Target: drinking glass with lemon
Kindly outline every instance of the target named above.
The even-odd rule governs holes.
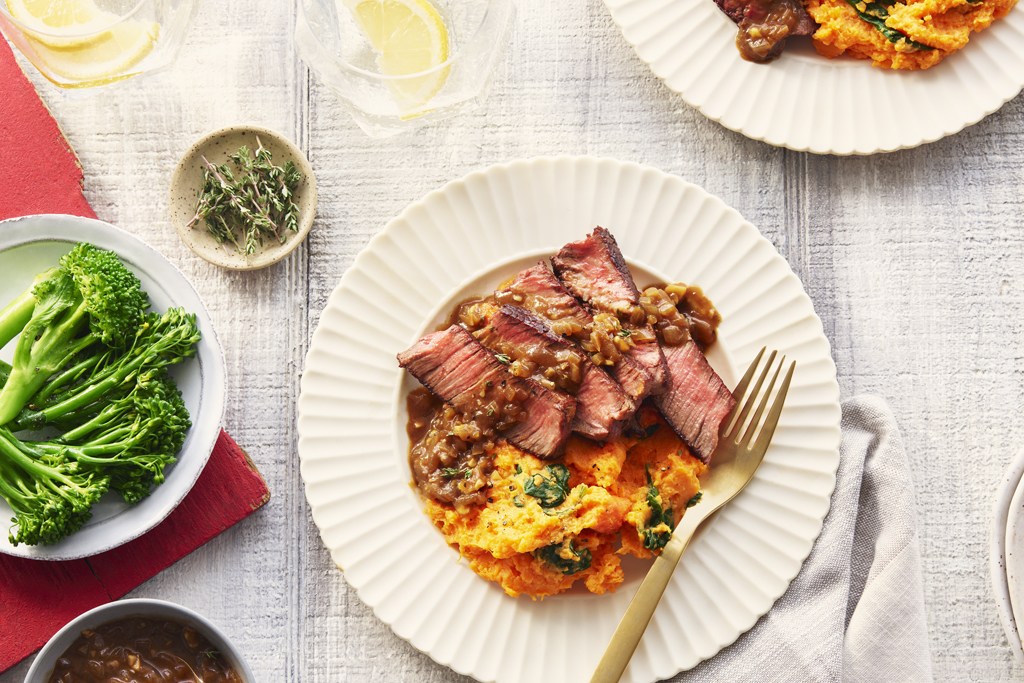
[[[300,56],[321,81],[344,101],[359,126],[371,136],[383,137],[473,108],[483,102],[508,38],[516,10],[512,0],[300,0],[295,38]]]
[[[198,7],[199,0],[0,0],[0,29],[45,77],[62,89],[80,89],[107,85],[165,68],[174,60]]]

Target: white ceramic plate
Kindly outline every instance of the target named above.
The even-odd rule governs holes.
[[[471,292],[484,293],[503,278],[602,225],[615,235],[641,286],[655,280],[700,284],[723,314],[719,344],[709,359],[731,386],[763,344],[778,348],[798,362],[794,381],[773,445],[753,482],[688,550],[623,681],[664,679],[713,655],[752,625],[782,594],[808,554],[828,508],[838,461],[840,411],[834,363],[813,306],[786,262],[749,222],[702,189],[661,171],[619,161],[583,157],[521,161],[470,174],[411,205],[374,238],[343,277],[322,314],[307,357],[299,403],[299,453],[306,494],[324,542],[358,594],[398,634],[442,664],[484,681],[536,683],[587,681],[648,565],[640,561],[626,564],[626,580],[617,593],[601,596],[576,591],[538,601],[509,598],[499,587],[476,576],[427,519],[410,484],[404,396],[416,384],[397,368],[396,356],[436,322],[453,303]]]
[[[1008,512],[1005,533],[1005,547],[1006,577],[1012,613],[1016,622],[1017,615],[1024,615],[1024,487],[1019,484],[1012,498]]]
[[[114,493],[108,493],[93,507],[93,516],[82,529],[52,546],[13,546],[8,542],[7,522],[12,516],[9,506],[0,498],[0,552],[36,559],[65,560],[90,556],[116,547],[141,535],[161,522],[187,494],[203,469],[219,434],[224,408],[225,383],[223,354],[205,306],[184,275],[158,252],[132,235],[102,221],[66,215],[41,215],[0,221],[0,302],[4,305],[26,289],[36,274],[56,265],[60,256],[69,251],[78,241],[87,241],[98,247],[115,251],[140,279],[143,289],[149,293],[152,311],[161,312],[178,305],[195,314],[202,335],[195,358],[172,369],[193,423],[176,463],[166,469],[166,480],[148,497],[133,507],[126,504]],[[5,361],[11,361],[14,345],[13,340],[0,354]]]
[[[766,65],[744,62],[735,46],[736,25],[723,14],[712,0],[604,0],[614,19],[641,59],[673,90],[706,116],[751,138],[799,151],[839,154],[869,154],[917,146],[950,135],[982,119],[1018,94],[1024,84],[1024,8],[1018,7],[983,31],[972,35],[966,47],[927,71],[903,72],[873,68],[870,61],[843,57],[831,60],[817,54],[808,38],[791,38],[781,58]]]
[[[1013,562],[1018,570],[1024,566],[1024,522],[1020,499],[1014,505],[1014,498],[1023,495],[1018,493],[1024,474],[1024,451],[1020,452],[1005,473],[996,492],[990,542],[990,573],[997,610],[1011,649],[1018,662],[1024,663],[1024,652],[1016,623],[1008,575],[1009,553],[1014,552]],[[1022,578],[1019,573],[1016,581],[1020,584]],[[1019,585],[1013,592],[1021,589]]]

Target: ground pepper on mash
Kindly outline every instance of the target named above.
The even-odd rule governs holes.
[[[861,0],[806,0],[805,5],[811,16],[821,26],[813,35],[814,45],[820,54],[831,58],[845,53],[856,58],[871,59],[874,66],[896,69],[913,70],[929,68],[966,45],[972,32],[980,31],[1008,13],[1018,0],[910,0],[889,5]]]
[[[574,435],[569,439],[564,457],[553,461],[544,461],[503,442],[495,451],[484,504],[460,511],[452,504],[426,499],[426,513],[452,547],[457,548],[477,574],[500,585],[513,598],[524,592],[536,598],[563,592],[581,579],[589,591],[599,594],[614,590],[624,580],[619,558],[626,553],[645,559],[662,547],[687,507],[699,500],[699,477],[706,469],[654,409],[644,405],[637,414],[640,431],[603,444]]]

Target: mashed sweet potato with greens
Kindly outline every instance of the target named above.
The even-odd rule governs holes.
[[[459,510],[452,504],[425,499],[427,515],[479,576],[499,583],[514,598],[522,592],[538,598],[565,591],[580,579],[594,593],[613,591],[624,580],[619,558],[624,552],[646,559],[663,546],[687,507],[699,500],[699,477],[706,469],[654,409],[644,405],[637,414],[640,430],[613,442],[601,443],[571,435],[562,459],[544,461],[503,442],[494,453],[485,504]]]
[[[846,54],[863,59],[871,59],[875,66],[886,68],[912,70],[929,68],[966,45],[972,32],[980,31],[1008,13],[1018,0],[911,0],[890,4],[860,0],[807,0],[805,5],[811,16],[821,27],[812,35],[818,53],[831,57]]]

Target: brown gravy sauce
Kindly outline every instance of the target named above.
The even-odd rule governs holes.
[[[57,660],[47,683],[178,683],[200,681],[204,683],[242,683],[241,678],[204,636],[193,628],[176,621],[164,618],[130,617],[85,630]]]
[[[754,17],[747,17],[739,25],[736,44],[741,56],[748,61],[759,63],[770,61],[778,57],[787,37],[793,34],[799,24],[804,13],[801,0],[774,0],[767,3],[760,3]]]
[[[632,343],[654,340],[642,337],[653,332],[662,343],[673,346],[693,340],[703,349],[714,342],[721,317],[699,287],[680,285],[658,285],[642,290],[638,306],[625,308],[617,314],[597,313],[592,324],[577,319],[575,315],[537,297],[527,301],[508,292],[466,299],[455,305],[439,331],[457,323],[472,332],[486,347],[510,357],[509,370],[515,375],[532,379],[549,388],[562,389],[574,393],[580,382],[582,354],[575,351],[553,354],[541,348],[505,348],[499,343],[489,343],[487,335],[487,313],[505,302],[542,313],[555,333],[575,339],[598,365],[613,365]],[[500,434],[485,416],[490,413],[496,416],[508,412],[508,406],[462,415],[433,395],[421,386],[407,396],[408,420],[406,430],[411,443],[409,460],[414,482],[422,495],[440,502],[451,503],[461,514],[488,500],[489,474],[493,471],[492,456]],[[480,393],[486,399],[493,392],[493,388]]]

